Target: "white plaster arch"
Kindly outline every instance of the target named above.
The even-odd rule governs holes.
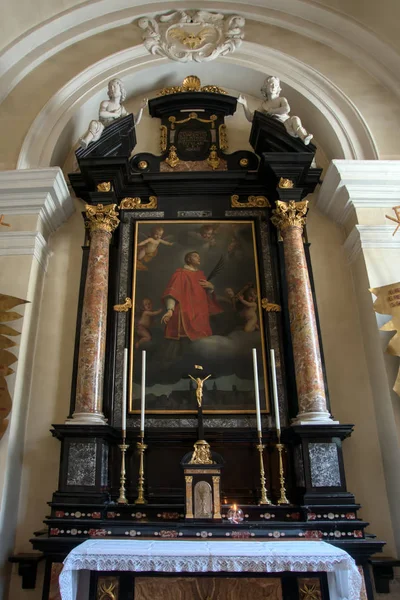
[[[252,0],[251,4],[243,0],[221,0],[211,3],[207,0],[203,2],[205,8],[223,12],[238,13],[259,23],[271,24],[298,33],[328,46],[343,55],[348,56],[395,93],[400,95],[400,56],[392,47],[355,21],[333,10],[302,0]],[[200,8],[196,3],[167,0],[146,2],[145,11],[140,0],[90,0],[63,12],[33,28],[4,49],[0,55],[0,103],[26,75],[48,58],[70,45],[103,31],[131,23],[144,14],[153,14],[181,8]]]
[[[205,83],[217,83],[222,86],[258,96],[261,83],[266,74],[279,74],[289,99],[296,98],[295,104],[308,128],[313,131],[328,158],[367,159],[378,159],[378,151],[372,135],[364,119],[356,107],[342,91],[324,76],[302,62],[276,50],[245,41],[239,51],[209,64],[184,65],[151,55],[141,46],[119,52],[96,63],[72,79],[49,100],[33,122],[23,143],[16,168],[33,168],[61,164],[72,145],[76,142],[81,132],[74,129],[74,117],[85,104],[92,103],[92,118],[96,113],[100,96],[104,91],[108,79],[117,76],[123,78],[128,90],[135,89],[139,94],[166,85],[178,84],[189,71],[202,77]]]

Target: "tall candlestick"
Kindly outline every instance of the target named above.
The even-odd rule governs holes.
[[[259,388],[258,377],[257,356],[257,352],[255,348],[252,349],[253,361],[254,380],[255,392],[256,410],[257,430],[260,436],[261,434],[261,418],[260,405]]]
[[[278,433],[279,438],[281,430],[280,421],[277,386],[276,371],[275,358],[275,354],[274,349],[271,349],[270,352],[271,365],[271,369],[273,389],[273,396],[275,415],[276,428]]]
[[[122,437],[125,438],[126,436],[126,422],[127,400],[127,384],[128,362],[128,350],[126,347],[124,350],[123,374],[123,379],[122,402]]]
[[[142,370],[141,393],[141,413],[140,430],[142,437],[144,434],[145,411],[145,400],[146,378],[146,352],[144,349],[142,352]]]

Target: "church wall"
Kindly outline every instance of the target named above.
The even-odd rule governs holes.
[[[375,413],[374,391],[371,387],[364,349],[366,340],[362,330],[355,288],[360,282],[353,280],[352,271],[343,246],[345,235],[341,227],[334,223],[317,209],[311,207],[307,226],[315,285],[332,415],[342,423],[351,423],[356,426],[350,439],[344,441],[343,448],[348,488],[362,505],[361,517],[371,523],[369,530],[386,541],[385,554],[397,553],[390,516],[386,485],[382,465],[382,456]]]
[[[398,273],[385,274],[385,263],[391,262],[390,258],[399,261],[399,252],[386,249],[370,248],[363,248],[364,256],[360,253],[354,262],[352,268],[356,289],[359,315],[363,325],[363,332],[364,349],[369,368],[368,375],[374,399],[375,418],[381,445],[389,502],[393,503],[392,510],[392,525],[395,538],[397,555],[400,551],[400,526],[397,500],[400,493],[400,484],[398,476],[400,465],[399,449],[400,431],[398,427],[399,419],[399,399],[391,389],[395,381],[394,362],[398,365],[398,359],[385,355],[384,351],[391,335],[385,332],[379,332],[378,327],[389,319],[384,316],[375,314],[372,307],[372,303],[375,298],[367,289],[373,286],[385,285],[399,280]]]
[[[0,529],[2,533],[2,541],[0,549],[0,563],[2,567],[0,575],[0,598],[7,586],[7,579],[10,568],[8,558],[14,550],[16,524],[21,517],[19,513],[19,503],[22,497],[21,474],[29,461],[29,455],[25,453],[24,442],[25,431],[34,426],[28,417],[30,402],[31,378],[34,361],[37,328],[36,323],[38,319],[44,278],[43,268],[33,256],[9,256],[0,258],[1,288],[2,292],[29,300],[31,304],[16,308],[17,312],[24,314],[22,325],[22,333],[18,340],[18,362],[14,367],[17,374],[10,379],[10,391],[12,398],[12,408],[7,435],[0,442],[0,446],[4,470],[0,470],[0,495],[2,499],[0,510]],[[11,324],[17,328],[21,326],[21,320]],[[40,482],[40,474],[36,481]]]

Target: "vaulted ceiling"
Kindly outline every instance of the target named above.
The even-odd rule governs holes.
[[[396,0],[350,0],[302,0],[298,2],[283,0],[253,0],[245,4],[286,12],[295,16],[299,14],[299,5],[308,5],[316,10],[322,7],[332,14],[332,26],[335,27],[334,20],[335,12],[353,20],[376,35],[394,48],[400,51],[400,37],[398,33],[398,25],[400,18],[400,2]],[[87,7],[90,12],[90,6],[102,3],[107,7],[106,13],[111,9],[117,11],[123,8],[127,8],[133,3],[128,3],[121,0],[114,0],[99,2],[95,0],[34,0],[16,0],[3,3],[2,7],[3,17],[3,28],[0,43],[0,50],[5,47],[30,30],[78,7]],[[152,2],[144,2],[141,4],[143,12],[157,12],[157,4]],[[221,4],[217,2],[213,3],[207,2],[207,9],[214,10],[218,3],[221,11]],[[186,1],[185,7],[189,7],[191,3]],[[197,2],[194,8],[200,7]]]

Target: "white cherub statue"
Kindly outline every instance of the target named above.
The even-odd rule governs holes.
[[[303,126],[300,118],[296,116],[290,116],[290,107],[286,98],[280,96],[281,89],[279,77],[271,76],[265,80],[261,90],[264,100],[258,110],[267,114],[275,118],[284,124],[287,132],[293,137],[298,137],[303,141],[305,145],[308,145],[313,137],[311,133],[307,132]],[[249,122],[252,122],[254,114],[249,110],[246,99],[242,94],[238,98],[238,102],[243,105],[246,117]]]
[[[127,94],[122,82],[120,79],[114,78],[108,82],[108,92],[109,100],[102,101],[99,108],[99,119],[91,121],[87,130],[83,136],[79,139],[79,143],[82,148],[86,148],[92,142],[99,140],[104,129],[108,125],[118,118],[126,116],[128,113],[122,103],[125,99]],[[142,117],[143,111],[149,102],[146,97],[141,104],[139,112],[134,118],[135,125],[138,125]]]

